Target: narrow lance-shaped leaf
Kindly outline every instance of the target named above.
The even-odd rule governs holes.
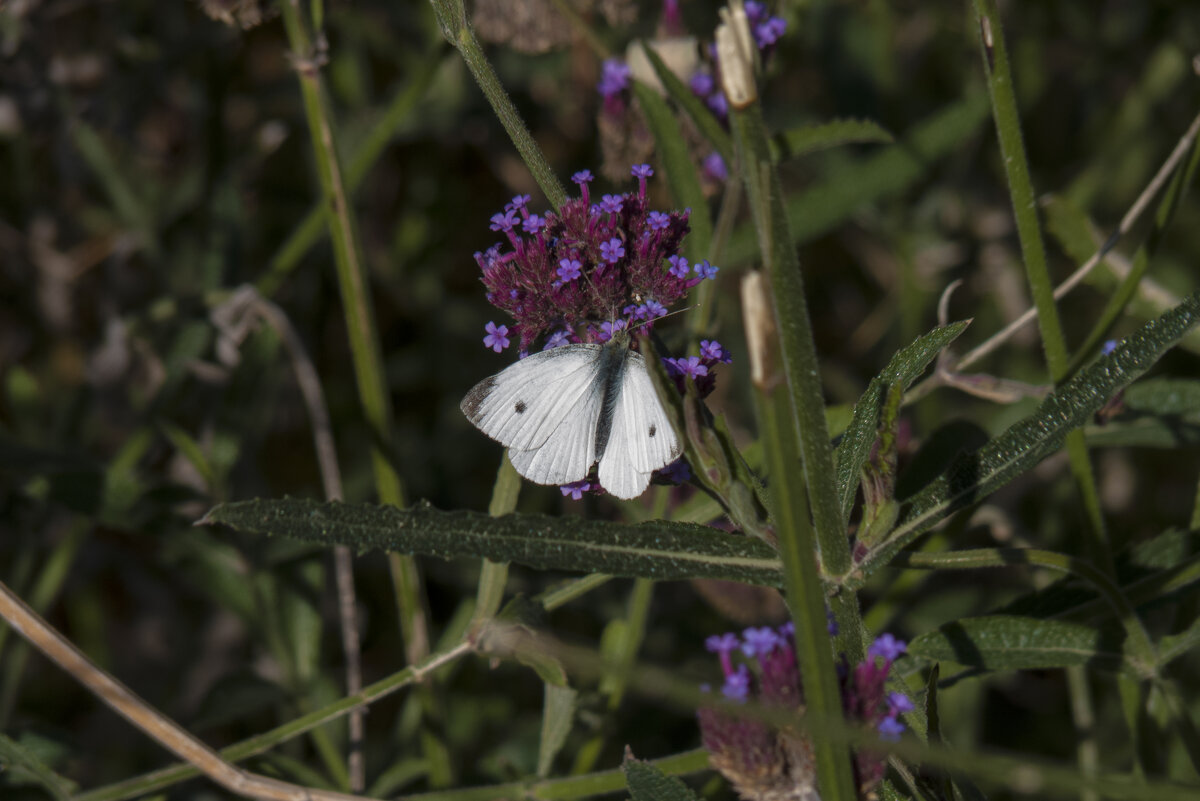
[[[546,682],[544,689],[543,719],[538,756],[537,774],[541,779],[549,775],[554,759],[564,745],[573,723],[577,695],[577,691],[569,687],[562,687]]]
[[[944,625],[937,630],[920,635],[908,644],[908,654],[931,661],[946,661],[988,670],[1048,669],[1077,665],[1085,665],[1111,670],[1121,669],[1124,665],[1120,631],[1116,629],[1099,629],[1081,624],[1062,621],[999,615],[959,620]]]
[[[847,119],[838,119],[824,123],[800,126],[775,135],[771,141],[773,158],[779,161],[793,158],[816,151],[851,143],[890,143],[894,141],[894,137],[877,123],[871,120]]]
[[[837,227],[860,207],[875,200],[898,194],[909,188],[947,155],[978,130],[990,111],[987,95],[975,95],[945,108],[920,123],[897,144],[886,147],[876,155],[829,172],[823,181],[790,198],[787,203],[787,221],[792,240],[797,244],[810,241]],[[734,231],[724,257],[729,264],[740,264],[754,260],[758,251],[755,233],[749,225]]]
[[[706,256],[712,239],[712,222],[698,176],[676,118],[664,99],[646,84],[634,81],[633,91],[646,117],[647,123],[653,135],[673,198],[679,207],[690,209],[689,220],[691,231],[684,244],[685,253],[691,261],[698,261]]]
[[[470,557],[516,562],[540,569],[570,570],[619,576],[674,580],[705,577],[771,586],[782,586],[781,567],[775,552],[763,542],[700,525],[654,521],[635,525],[514,513],[497,518],[474,512],[437,510],[425,502],[409,508],[291,499],[273,500],[262,499],[218,505],[200,523],[228,525],[240,531],[288,536],[329,545],[346,545],[362,551],[372,549],[445,558]]]
[[[888,365],[872,380],[854,408],[852,419],[835,454],[837,466],[836,484],[844,521],[848,522],[862,467],[866,461],[875,438],[880,408],[888,385],[901,382],[906,387],[922,373],[933,359],[962,333],[968,325],[967,320],[934,329],[894,355]]]
[[[661,83],[669,95],[692,120],[700,131],[713,146],[727,165],[733,163],[733,144],[731,138],[714,115],[666,64],[653,47],[643,44],[643,50]]]
[[[1030,468],[1058,448],[1068,432],[1085,424],[1113,395],[1139,377],[1200,320],[1200,291],[1167,313],[1147,324],[1119,344],[1111,354],[1102,356],[1046,398],[1032,415],[1018,422],[982,448],[959,459],[914,498],[902,520],[883,546],[866,555],[846,583],[857,588],[876,567],[887,562],[896,552],[953,511],[972,505]]]

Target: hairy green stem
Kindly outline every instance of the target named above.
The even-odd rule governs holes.
[[[841,575],[850,568],[850,551],[837,502],[832,453],[824,412],[825,408],[817,358],[799,261],[789,232],[778,175],[770,161],[767,137],[759,106],[753,105],[730,113],[739,162],[771,292],[777,321],[783,368],[794,409],[794,424],[799,433],[800,465],[789,465],[789,470],[802,467],[816,531],[822,568],[826,575]]]
[[[754,272],[743,279],[743,321],[747,331],[755,407],[772,488],[768,500],[777,546],[783,562],[784,584],[795,632],[795,647],[806,704],[805,717],[817,731],[844,726],[842,700],[827,625],[825,595],[819,569],[816,539],[800,465],[802,451],[794,419],[795,412],[783,373],[777,324],[763,274]],[[833,801],[850,801],[857,798],[848,748],[832,739],[821,737],[811,743],[821,797]]]
[[[557,211],[567,199],[566,192],[528,130],[515,106],[500,82],[467,20],[462,0],[430,0],[444,37],[459,51],[468,67],[534,178],[550,203]]]

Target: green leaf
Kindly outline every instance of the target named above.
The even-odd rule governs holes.
[[[1144,416],[1125,421],[1111,422],[1101,426],[1088,426],[1086,432],[1088,446],[1095,447],[1133,447],[1163,449],[1178,449],[1200,444],[1200,425],[1152,416]]]
[[[614,522],[520,514],[493,517],[469,511],[442,512],[425,503],[406,508],[293,499],[271,500],[260,499],[218,505],[205,516],[201,524],[224,524],[245,532],[282,535],[328,545],[347,545],[362,551],[373,549],[449,559],[459,557],[485,557],[494,561],[510,561],[545,570],[568,570],[664,580],[715,578],[769,586],[781,586],[781,566],[774,550],[760,541],[698,525],[660,521],[629,525]]]
[[[543,720],[539,745],[537,775],[541,778],[548,776],[554,759],[563,746],[572,727],[577,695],[577,691],[569,687],[562,687],[547,683],[544,688]]]
[[[1196,619],[1189,628],[1180,634],[1163,637],[1159,645],[1160,667],[1165,666],[1175,659],[1183,655],[1200,644],[1200,619]]]
[[[671,98],[692,120],[701,133],[716,150],[727,165],[733,165],[734,152],[732,140],[727,132],[712,113],[677,75],[668,68],[654,48],[643,43],[642,48],[657,76]]]
[[[888,147],[879,154],[830,171],[823,180],[806,191],[792,196],[787,204],[788,227],[795,245],[808,242],[835,228],[861,207],[880,198],[897,195],[911,187],[942,159],[978,131],[990,110],[987,94],[978,94],[947,107],[921,123],[899,143]],[[751,226],[744,226],[733,233],[726,251],[726,260],[732,265],[756,260],[758,251],[756,233]]]
[[[699,801],[696,795],[678,778],[666,775],[662,770],[652,764],[627,757],[622,766],[632,801]]]
[[[1101,425],[1090,426],[1087,430],[1089,444],[1105,446],[1171,448],[1200,444],[1200,381],[1179,379],[1156,379],[1137,383],[1129,387],[1123,395],[1121,408],[1116,418]]]
[[[1103,237],[1085,212],[1066,196],[1056,195],[1041,203],[1046,220],[1046,230],[1054,236],[1070,258],[1080,265],[1086,263],[1103,244]],[[1125,310],[1140,320],[1151,319],[1179,302],[1179,298],[1149,277],[1143,277]],[[1102,259],[1101,263],[1085,277],[1084,282],[1099,288],[1107,294],[1116,289],[1130,268],[1127,261],[1123,264],[1110,257]],[[1181,339],[1180,346],[1192,352],[1200,352],[1200,331],[1194,331]]]
[[[852,143],[891,143],[895,140],[891,133],[872,120],[838,119],[829,122],[802,126],[778,134],[771,138],[772,154],[776,161],[791,159],[813,152]]]
[[[653,135],[672,196],[678,207],[690,209],[689,222],[691,231],[685,241],[685,253],[690,261],[698,261],[707,256],[712,237],[712,222],[696,169],[676,118],[664,99],[648,86],[638,81],[633,81],[633,91],[646,117],[648,126]]]
[[[1117,577],[1122,594],[1137,608],[1157,606],[1170,601],[1178,594],[1200,581],[1200,533],[1170,530],[1121,553],[1116,556]],[[1099,597],[1095,590],[1071,576],[1005,604],[995,613],[1082,621],[1096,621],[1112,619],[1111,606]]]
[[[1125,407],[1132,411],[1161,415],[1177,415],[1200,421],[1200,381],[1177,379],[1156,379],[1141,382],[1129,387],[1123,398]]]
[[[1124,663],[1119,632],[1069,622],[1002,615],[956,620],[917,637],[908,644],[909,655],[930,661],[945,661],[988,670],[1014,670],[1059,668],[1074,665],[1084,665],[1111,670],[1120,669]]]
[[[1067,433],[1085,424],[1114,394],[1137,379],[1159,359],[1161,355],[1200,320],[1200,291],[1167,313],[1139,329],[1124,340],[1112,354],[1102,356],[1046,398],[1032,415],[1018,422],[982,448],[960,458],[913,498],[905,515],[884,546],[867,555],[860,566],[861,573],[847,583],[856,588],[874,568],[890,559],[896,552],[949,514],[974,504],[1042,460],[1060,446]]]
[[[12,783],[27,783],[42,787],[58,801],[67,801],[74,793],[77,786],[74,782],[59,775],[46,765],[34,750],[4,734],[0,734],[0,768],[8,774]]]
[[[961,321],[942,327],[935,328],[895,354],[881,373],[871,380],[866,390],[855,405],[850,423],[835,453],[836,463],[836,484],[844,522],[848,522],[863,465],[866,461],[876,437],[879,413],[887,388],[895,383],[901,383],[906,387],[922,373],[936,356],[965,330],[970,322]]]

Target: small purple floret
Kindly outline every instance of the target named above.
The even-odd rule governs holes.
[[[700,344],[700,358],[708,360],[720,360],[723,353],[722,347],[718,341],[702,340]]]
[[[541,231],[546,226],[546,219],[536,214],[532,214],[523,220],[522,225],[523,231],[528,234],[535,235]]]
[[[619,59],[606,59],[602,66],[602,73],[596,89],[607,99],[617,95],[628,88],[631,71],[630,67]]]
[[[904,693],[898,692],[893,692],[888,694],[888,703],[891,716],[911,712],[915,708],[913,703]]]
[[[543,350],[549,350],[564,345],[569,344],[569,335],[567,331],[559,330],[553,333],[547,340]]]
[[[600,244],[601,257],[609,263],[615,263],[626,254],[622,243],[619,239],[614,238]]]
[[[669,227],[670,223],[670,216],[664,213],[656,211],[653,211],[648,214],[647,221],[651,230],[663,230]]]
[[[729,632],[719,635],[711,635],[705,641],[705,647],[707,651],[714,653],[727,653],[736,650],[740,645],[740,641],[735,633]]]
[[[582,269],[582,264],[578,259],[564,258],[559,260],[559,266],[556,272],[560,279],[565,283],[574,280],[580,276]]]
[[[619,319],[611,322],[606,321],[601,324],[598,338],[600,342],[605,342],[611,340],[616,333],[626,328],[627,322],[624,320]]]
[[[683,279],[687,277],[689,273],[689,264],[686,258],[678,255],[669,256],[667,260],[671,265],[668,273],[677,278]]]
[[[716,181],[724,181],[728,179],[728,171],[725,162],[719,153],[714,151],[705,158],[702,165],[705,173],[711,178]]]
[[[750,674],[746,665],[739,665],[736,671],[727,676],[721,692],[730,700],[743,701],[748,697],[750,688]]]
[[[761,656],[767,655],[776,647],[781,644],[778,633],[769,627],[752,628],[746,628],[743,633],[744,641],[742,647],[743,654],[748,657]]]
[[[877,729],[882,740],[892,742],[898,741],[905,730],[905,726],[897,720],[889,717],[884,719],[878,724]]]
[[[490,219],[490,230],[507,232],[512,230],[519,222],[515,209],[509,208],[503,212],[493,215]]]
[[[1102,355],[1110,355],[1118,348],[1118,342],[1114,339],[1110,339],[1103,343],[1101,350]]]
[[[610,214],[619,214],[622,208],[623,202],[623,198],[618,195],[606,194],[602,196],[599,206],[601,210]]]
[[[564,497],[569,496],[575,500],[581,500],[583,494],[591,488],[591,484],[588,481],[584,480],[560,486],[560,490]]]
[[[725,119],[728,114],[728,102],[724,94],[718,92],[707,96],[706,104],[713,113],[720,119]]]
[[[694,268],[695,272],[703,279],[714,279],[719,269],[711,264],[706,260],[704,260],[700,263],[695,265]]]
[[[510,345],[510,341],[507,335],[510,331],[506,325],[496,326],[495,322],[490,320],[485,326],[487,334],[483,340],[486,347],[491,348],[494,352],[499,353]]]
[[[648,164],[633,165],[631,169],[631,173],[633,177],[642,178],[650,178],[654,173],[652,167]]]
[[[715,82],[713,78],[709,73],[703,72],[698,72],[689,80],[689,86],[693,93],[699,96],[706,97],[714,91],[715,87]]]
[[[885,633],[877,638],[868,650],[868,656],[872,658],[881,657],[890,663],[894,661],[902,654],[906,651],[906,644],[889,633]]]
[[[675,484],[684,484],[691,480],[692,473],[688,464],[685,459],[681,457],[662,469],[657,471],[656,475],[663,480]]]

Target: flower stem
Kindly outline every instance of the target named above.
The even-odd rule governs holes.
[[[466,18],[462,0],[430,0],[444,36],[460,53],[471,72],[534,178],[553,207],[558,210],[567,199],[566,191],[557,178],[498,78]]]

